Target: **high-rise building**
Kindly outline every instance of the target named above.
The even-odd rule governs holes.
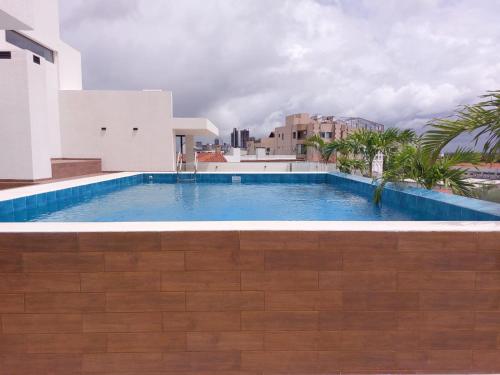
[[[239,137],[238,130],[235,128],[233,128],[233,130],[231,134],[231,147],[236,148],[238,148],[240,144],[239,143]]]
[[[248,148],[247,147],[247,143],[250,137],[248,129],[244,129],[240,131],[240,147],[244,149]]]

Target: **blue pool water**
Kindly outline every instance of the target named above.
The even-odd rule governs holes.
[[[377,208],[369,199],[339,189],[327,184],[192,184],[144,184],[128,187],[69,206],[59,209],[54,212],[33,212],[29,220],[44,221],[216,221],[239,220],[417,220],[425,218],[398,210],[386,208]]]
[[[144,174],[97,183],[0,202],[0,221],[9,222],[43,221],[58,222],[166,221],[312,221],[353,220],[375,221],[386,220],[496,220],[495,212],[488,208],[494,215],[476,210],[476,203],[461,197],[455,198],[441,194],[414,189],[413,193],[390,188],[384,191],[383,205],[374,205],[373,200],[373,186],[369,180],[332,174],[278,174],[237,176],[235,181],[231,175],[211,174],[197,176],[197,183],[176,183],[176,174]],[[473,208],[464,207],[463,203]]]

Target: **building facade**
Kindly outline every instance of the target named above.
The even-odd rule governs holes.
[[[275,145],[276,145],[274,133],[272,131],[268,137],[263,137],[259,139],[250,139],[247,144],[247,151],[248,155],[257,155],[257,148],[263,148],[266,155],[275,155]]]
[[[384,125],[360,118],[337,118],[333,116],[323,116],[317,115],[311,116],[307,113],[287,115],[284,126],[278,127],[267,137],[261,139],[250,145],[249,150],[249,154],[255,154],[255,149],[261,147],[266,148],[267,155],[296,155],[297,159],[311,161],[319,161],[321,158],[318,151],[305,145],[307,139],[314,135],[318,135],[327,142],[332,140],[345,138],[348,134],[361,129],[367,129],[375,131],[384,131]]]
[[[231,147],[236,148],[240,147],[239,146],[239,133],[237,129],[235,128],[233,128],[233,130],[231,134]]]
[[[240,131],[240,141],[239,146],[240,144],[240,148],[247,149],[247,144],[250,138],[250,133],[248,129],[244,129]]]
[[[194,136],[218,136],[218,130],[209,120],[200,118],[174,118],[172,112],[172,93],[158,90],[132,91],[95,91],[82,89],[81,60],[80,52],[60,40],[58,5],[57,0],[0,0],[0,106],[2,135],[0,139],[0,180],[38,180],[52,177],[51,160],[57,158],[98,158],[102,160],[102,169],[109,171],[175,171],[176,137],[183,137],[188,161],[194,158]]]

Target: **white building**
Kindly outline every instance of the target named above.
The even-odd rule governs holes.
[[[52,177],[51,158],[100,158],[104,171],[175,171],[176,136],[182,136],[188,162],[194,159],[194,136],[218,136],[218,130],[209,120],[200,118],[173,118],[171,92],[156,90],[134,91],[96,91],[82,90],[81,61],[80,53],[60,40],[58,6],[57,0],[0,0],[0,180],[38,180]]]

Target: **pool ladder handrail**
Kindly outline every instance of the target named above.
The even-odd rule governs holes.
[[[182,167],[182,152],[178,152],[176,160],[176,172],[179,173],[181,171]]]
[[[182,154],[183,153],[179,152],[177,157],[176,168],[177,178],[177,182],[196,182],[196,176],[198,165],[198,159],[197,152],[195,152],[195,156],[193,166],[194,164],[194,173],[192,173],[193,177],[194,178],[181,178],[182,174],[182,166],[183,162],[182,159]],[[192,174],[185,170],[186,174]],[[187,163],[185,163],[185,169],[187,168]]]
[[[198,153],[199,152],[195,151],[194,160],[194,175],[196,176],[198,165]]]

